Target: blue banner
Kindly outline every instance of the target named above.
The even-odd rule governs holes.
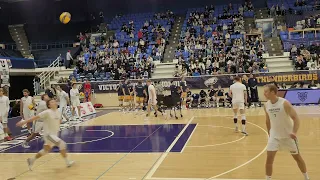
[[[316,70],[312,71],[297,71],[289,72],[267,73],[260,73],[254,75],[258,82],[258,85],[261,86],[269,83],[272,77],[274,78],[276,82],[280,84],[284,83],[288,85],[288,84],[292,84],[295,82],[303,82],[307,83],[312,81],[319,82],[320,70]],[[227,88],[233,83],[233,79],[237,74],[224,74],[225,75],[208,76],[190,77],[186,77],[185,80],[188,88],[193,89],[208,89],[212,84],[216,89],[219,85],[223,88]],[[95,81],[91,82],[91,89],[96,93],[105,93],[116,92],[116,90],[119,85],[119,81],[113,80],[109,81]],[[182,78],[162,78],[160,79],[151,79],[154,81],[159,81],[166,90],[170,87],[172,80],[178,86]],[[58,84],[68,92],[70,87],[67,86],[67,84]],[[79,89],[83,92],[83,83],[79,83]],[[130,80],[130,83],[136,84],[140,80]],[[241,77],[249,74],[238,74]],[[144,82],[146,80],[141,80]]]

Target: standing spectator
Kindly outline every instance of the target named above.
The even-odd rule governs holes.
[[[34,79],[34,83],[35,93],[36,95],[40,94],[40,78],[36,75]]]
[[[66,65],[65,63],[66,69],[70,68],[71,70],[71,66],[72,62],[70,62],[74,59],[73,58],[71,54],[71,52],[69,49],[66,55]]]
[[[249,80],[248,81],[248,85],[250,89],[251,98],[251,102],[254,107],[254,102],[256,102],[256,104],[259,100],[257,86],[258,83],[257,80],[253,75],[254,74],[250,74]]]

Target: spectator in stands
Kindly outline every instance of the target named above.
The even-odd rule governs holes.
[[[303,57],[300,55],[299,57],[298,55],[297,62],[295,64],[295,69],[298,70],[305,70],[307,67],[306,63],[303,61]]]
[[[36,75],[34,79],[35,94],[37,95],[40,94],[40,79],[38,75]]]
[[[70,68],[71,70],[71,66],[73,58],[71,54],[71,52],[69,49],[68,52],[66,54],[66,60],[65,65],[66,69]]]
[[[318,88],[318,87],[315,83],[313,79],[310,84],[309,83],[308,88]]]

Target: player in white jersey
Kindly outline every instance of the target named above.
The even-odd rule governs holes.
[[[72,85],[72,89],[70,91],[71,103],[72,109],[72,113],[73,117],[76,117],[77,113],[76,115],[75,109],[77,108],[78,114],[79,117],[76,118],[80,118],[81,117],[80,104],[80,100],[79,98],[80,94],[76,84],[74,82]]]
[[[246,130],[246,122],[245,109],[245,105],[247,102],[247,94],[246,87],[245,85],[241,83],[240,78],[241,77],[237,76],[234,78],[235,82],[234,84],[230,86],[230,92],[232,99],[232,103],[234,115],[234,117],[235,131],[238,132],[238,119],[237,114],[239,110],[240,112],[242,121],[242,131],[241,131],[244,135],[248,135],[247,131]]]
[[[300,170],[303,174],[305,180],[309,180],[309,175],[308,177],[306,165],[302,157],[301,157],[298,145],[297,134],[300,125],[300,121],[298,116],[296,112],[291,103],[284,99],[277,96],[278,87],[273,84],[266,85],[264,90],[264,94],[267,100],[268,100],[265,105],[266,123],[269,136],[267,147],[267,158],[265,167],[266,169],[266,179],[271,180],[272,173],[273,169],[273,164],[276,154],[278,150],[283,148],[291,152],[292,157],[294,158],[297,163]]]
[[[29,96],[30,94],[29,90],[27,89],[25,89],[21,92],[23,92],[23,97],[21,98],[20,105],[20,115],[22,119],[29,119],[34,116],[34,108],[36,104],[35,103],[33,97]],[[31,128],[30,124],[27,124],[28,131],[31,135]]]
[[[16,126],[23,126],[24,124],[34,122],[40,119],[43,121],[43,127],[44,133],[43,137],[44,141],[43,149],[38,152],[34,157],[27,160],[30,171],[32,167],[32,166],[36,160],[45,155],[51,151],[53,147],[58,147],[60,151],[60,153],[65,160],[68,167],[70,167],[74,162],[69,160],[67,156],[67,145],[63,140],[58,137],[58,134],[60,130],[61,116],[61,114],[58,109],[58,105],[56,101],[52,99],[51,99],[47,101],[47,105],[48,109],[33,117],[24,121],[19,121]]]
[[[70,100],[69,99],[69,95],[63,90],[62,90],[60,86],[56,86],[56,88],[58,92],[57,91],[57,96],[59,101],[59,105],[60,111],[63,117],[67,120],[69,120],[66,114],[66,110],[68,105],[69,105]]]
[[[0,88],[0,120],[2,123],[4,134],[5,140],[9,141],[13,139],[7,134],[9,134],[8,121],[8,113],[10,109],[10,104],[9,99],[8,97],[4,95],[4,91],[3,88]]]
[[[157,116],[158,107],[157,106],[157,99],[155,87],[151,84],[151,80],[147,80],[146,83],[148,87],[148,94],[149,96],[147,110],[147,117],[150,116],[151,108],[152,107],[154,108],[155,112],[155,116]]]
[[[27,137],[27,139],[22,143],[22,147],[26,148],[30,148],[29,144],[28,146],[28,142],[29,142],[37,136],[39,136],[41,131],[42,131],[43,127],[43,122],[40,118],[40,120],[33,122],[33,129],[31,135]],[[36,115],[38,115],[42,112],[48,109],[46,104],[48,100],[50,100],[49,96],[47,94],[43,94],[41,97],[41,101],[37,104],[36,109]]]

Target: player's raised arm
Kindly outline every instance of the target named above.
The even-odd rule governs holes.
[[[270,137],[270,133],[271,125],[269,116],[266,110],[266,107],[264,107],[264,109],[266,117],[266,123],[267,131]]]
[[[285,101],[283,105],[284,105],[284,108],[286,112],[293,121],[294,124],[293,129],[292,136],[290,137],[295,138],[296,135],[300,126],[300,121],[295,109],[293,107],[291,103],[287,101]]]

